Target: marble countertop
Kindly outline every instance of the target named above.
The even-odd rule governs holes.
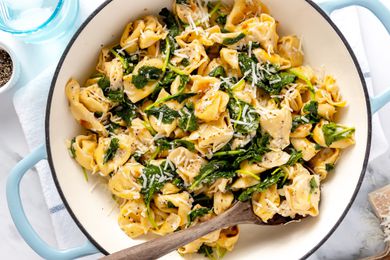
[[[24,85],[59,58],[55,55],[47,56],[54,49],[63,48],[64,44],[61,40],[39,45],[25,44],[0,31],[0,39],[13,47],[21,63],[22,73],[17,86],[0,96],[0,117],[1,121],[0,134],[0,186],[2,191],[0,195],[0,253],[2,259],[41,259],[28,246],[19,235],[11,220],[8,210],[4,191],[7,176],[13,166],[24,156],[28,153],[27,145],[13,106],[13,94]],[[390,150],[369,164],[367,174],[357,198],[348,214],[340,226],[328,240],[310,259],[355,259],[373,254],[383,248],[383,235],[379,226],[379,222],[371,212],[367,199],[367,193],[390,182]],[[359,15],[363,21],[361,27],[373,83],[375,87],[374,93],[379,93],[390,86],[390,81],[388,75],[388,64],[390,64],[390,38],[383,27],[375,17],[366,10],[359,8]],[[57,243],[48,210],[44,200],[38,177],[33,170],[23,179],[21,186],[23,206],[33,226],[46,242],[56,247]],[[379,112],[383,129],[386,136],[390,136],[390,104]],[[384,0],[390,4],[390,0]],[[91,10],[83,8],[87,12]]]

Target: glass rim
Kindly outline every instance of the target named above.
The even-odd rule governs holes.
[[[32,33],[42,29],[48,25],[58,14],[64,3],[64,0],[58,0],[57,6],[56,7],[50,17],[44,22],[35,28],[27,30],[16,30],[4,25],[0,24],[0,29],[6,32],[14,34],[23,34]]]

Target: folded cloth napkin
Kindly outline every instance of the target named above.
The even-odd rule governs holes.
[[[47,69],[35,79],[31,80],[29,84],[22,88],[15,94],[14,101],[14,105],[24,132],[26,137],[29,148],[32,149],[44,143],[44,119],[47,96],[50,84],[54,71],[54,65]],[[42,186],[43,191],[51,216],[52,221],[59,248],[67,248],[81,244],[86,239],[65,209],[53,182],[46,160],[36,165]],[[364,73],[366,80],[371,92],[372,88],[369,74],[369,69],[365,54],[364,47],[360,36],[359,19],[355,8],[349,8],[338,12],[334,18],[337,23],[349,41],[357,56]],[[387,140],[384,135],[378,118],[374,115],[373,126],[373,140],[370,159],[372,160],[385,152],[388,147]],[[90,6],[93,3],[88,1]],[[89,6],[89,10],[94,9]],[[85,4],[86,2],[80,1]]]

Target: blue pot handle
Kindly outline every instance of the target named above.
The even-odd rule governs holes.
[[[378,0],[327,0],[318,4],[328,15],[335,10],[350,6],[357,5],[366,8],[376,15],[378,19],[379,19],[390,34],[390,10],[382,3]],[[390,89],[376,97],[371,98],[371,102],[372,113],[376,112],[388,103],[390,102]]]
[[[20,182],[27,171],[40,161],[47,158],[47,154],[44,145],[40,146],[19,162],[12,170],[7,180],[6,189],[6,193],[7,201],[10,213],[16,227],[19,232],[28,245],[38,254],[45,259],[54,259],[59,260],[72,259],[92,254],[99,252],[89,241],[80,247],[64,250],[59,250],[52,247],[42,240],[34,230],[26,217],[21,201],[20,194]]]

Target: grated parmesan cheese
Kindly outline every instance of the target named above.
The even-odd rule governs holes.
[[[192,15],[187,15],[187,18],[192,31],[193,31],[197,34],[195,35],[199,35],[199,32],[197,27],[192,17],[190,16]]]
[[[238,120],[233,120],[232,118],[230,121],[233,123],[241,125],[245,125],[250,126],[251,124],[250,123]]]
[[[162,124],[163,114],[162,112],[159,112],[159,117],[158,118],[157,125],[160,126]]]
[[[139,38],[138,37],[131,40],[122,48],[116,51],[122,55],[124,55],[124,52],[123,51],[128,48],[132,46],[135,42],[137,42]]]

